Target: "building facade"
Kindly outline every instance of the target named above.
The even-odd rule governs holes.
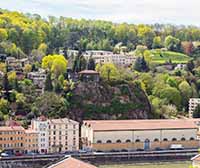
[[[69,151],[77,151],[79,148],[79,123],[75,121],[71,120],[67,118],[62,118],[64,119],[56,119],[48,120],[49,132],[49,153],[55,153]]]
[[[200,106],[200,98],[190,98],[189,103],[189,118],[193,118],[193,113],[195,109],[199,104]]]
[[[32,129],[38,132],[39,132],[38,144],[39,152],[42,153],[58,153],[68,151],[77,151],[79,148],[79,123],[75,121],[71,120],[67,118],[59,119],[48,119],[40,118],[32,121]]]
[[[35,120],[32,120],[31,125],[31,129],[37,132],[38,132],[38,152],[42,154],[44,154],[48,153],[49,147],[49,136],[48,125],[48,121],[44,118],[39,118]]]
[[[6,150],[13,150],[13,152],[24,152],[25,129],[23,127],[19,126],[15,126],[11,127],[7,126],[1,126],[0,129],[0,149],[1,151]]]
[[[90,60],[88,59],[93,58],[95,62],[95,64],[101,63],[102,64],[107,63],[111,63],[115,64],[119,66],[129,66],[133,64],[135,60],[135,57],[131,55],[125,54],[115,54],[112,52],[108,51],[92,50],[90,51],[86,51],[83,55],[86,60]]]
[[[84,121],[84,123],[81,130],[82,136],[83,149],[88,150],[100,151],[125,150],[154,150],[158,148],[169,149],[172,144],[181,144],[185,148],[196,148],[199,146],[199,142],[197,139],[198,126],[195,124],[195,120],[130,120],[112,121]]]
[[[25,130],[25,136],[24,151],[25,153],[29,153],[31,152],[38,153],[38,143],[39,133],[31,129],[27,129],[29,130]]]

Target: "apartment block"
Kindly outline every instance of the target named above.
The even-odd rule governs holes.
[[[7,126],[4,126],[0,127],[0,150],[13,150],[13,152],[23,152],[24,150],[25,131],[25,129],[23,127],[19,126],[15,126],[11,127]]]
[[[48,120],[49,128],[49,152],[52,153],[68,151],[75,151],[79,149],[79,123],[75,121],[71,120],[67,118],[62,118],[64,119],[56,119]]]
[[[112,52],[108,51],[92,50],[90,51],[86,51],[83,55],[86,60],[90,60],[88,59],[92,58],[94,59],[96,64],[100,63],[102,64],[107,63],[111,63],[115,64],[119,66],[128,66],[132,65],[136,58],[132,55],[125,54],[123,53],[119,54],[115,54]]]
[[[38,139],[39,151],[41,153],[55,153],[69,151],[75,151],[79,149],[79,123],[75,121],[71,120],[67,118],[57,119],[44,119],[38,118],[40,119],[34,120],[32,122],[32,129],[39,132],[39,141]]]

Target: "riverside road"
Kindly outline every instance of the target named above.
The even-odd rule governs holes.
[[[95,151],[94,153],[72,154],[70,156],[97,165],[106,164],[127,163],[151,162],[156,161],[188,161],[194,156],[199,153],[197,149],[191,149],[189,150],[174,150],[152,151],[148,151],[126,152],[108,152],[104,153],[102,152],[97,153]],[[45,167],[53,162],[64,159],[65,157],[69,157],[69,155],[61,154],[54,154],[52,155],[38,155],[30,156],[8,157],[4,157],[0,159],[0,168],[40,168]]]

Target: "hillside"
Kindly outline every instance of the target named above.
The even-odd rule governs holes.
[[[153,57],[152,58],[152,62],[161,64],[164,63],[169,62],[171,60],[172,63],[186,63],[190,60],[192,59],[188,56],[182,53],[170,51],[163,51],[159,49],[154,49],[156,50],[151,50],[151,53]]]
[[[71,111],[72,111],[71,115],[78,117],[78,120],[87,119],[146,119],[151,117],[151,107],[147,97],[142,90],[137,87],[133,85],[127,84],[116,84],[112,86],[108,84],[103,82],[94,84],[93,82],[89,83],[80,82],[76,87],[73,92],[72,101],[73,105],[71,107]]]

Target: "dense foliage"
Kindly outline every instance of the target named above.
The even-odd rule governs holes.
[[[51,16],[46,20],[41,18],[42,17],[36,14],[32,15],[15,12],[11,12],[4,10],[0,10],[0,41],[1,51],[14,56],[23,57],[31,54],[33,57],[38,59],[47,53],[51,54],[58,51],[60,48],[69,49],[88,50],[92,49],[107,50],[112,50],[117,51],[117,47],[120,42],[124,46],[126,46],[128,51],[134,50],[137,45],[146,45],[149,49],[165,47],[170,50],[175,51],[183,51],[190,55],[191,53],[191,43],[185,43],[185,41],[200,41],[200,28],[192,26],[185,27],[187,26],[161,25],[162,24],[148,25],[120,24],[115,24],[111,22],[102,21],[96,20],[98,21],[85,20],[83,19],[79,20],[62,17],[58,18]],[[196,49],[194,52],[199,53]]]
[[[71,69],[73,73],[77,73],[84,69],[97,70],[100,74],[102,80],[107,82],[111,86],[115,83],[124,83],[133,84],[141,88],[145,93],[151,103],[153,113],[155,118],[172,117],[177,117],[178,114],[187,115],[189,97],[200,97],[200,28],[193,26],[185,26],[163,25],[159,24],[151,25],[117,24],[110,22],[97,20],[95,21],[82,19],[80,20],[62,17],[58,18],[50,16],[47,20],[38,15],[23,14],[18,12],[12,12],[5,10],[0,10],[0,55],[12,56],[16,58],[23,58],[28,57],[32,62],[24,67],[25,78],[19,80],[15,71],[7,72],[7,67],[3,60],[0,62],[0,71],[4,73],[1,83],[0,116],[0,120],[6,120],[10,116],[28,119],[41,115],[46,115],[50,117],[58,117],[65,116],[70,110],[70,105],[77,102],[71,102],[72,92],[75,86],[74,82],[68,79],[67,70],[70,58],[67,54],[68,49],[78,50],[78,55],[73,58],[71,65]],[[110,50],[116,53],[127,53],[136,56],[135,63],[128,67],[122,68],[110,63],[96,65],[92,57],[87,63],[82,54],[83,50]],[[104,110],[109,113],[120,112],[127,112],[131,109],[138,108],[142,105],[120,104],[116,100],[108,107],[87,105],[89,106],[84,107],[88,112],[85,116],[90,116],[94,112],[99,113]],[[45,85],[44,94],[38,96],[36,93],[36,88],[32,81],[27,78],[27,74],[32,71],[36,71],[41,67],[46,70],[47,75]],[[186,67],[181,69],[175,69],[178,63],[184,63]],[[199,106],[194,114],[199,117]],[[61,49],[65,56],[59,55]],[[134,93],[138,96],[141,92]]]

